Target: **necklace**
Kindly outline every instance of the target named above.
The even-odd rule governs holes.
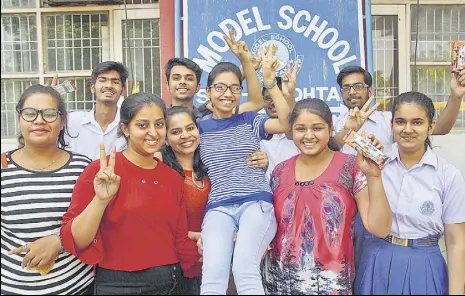
[[[34,170],[40,171],[44,171],[49,168],[54,164],[57,162],[61,155],[59,154],[55,160],[54,160],[48,165],[42,168],[34,168]],[[22,150],[21,148],[22,154],[22,155],[29,163],[33,163],[30,159],[24,152],[24,147]]]
[[[192,172],[192,180],[194,184],[195,184],[197,188],[202,189],[205,187],[204,180],[200,180],[200,183],[202,184],[199,185],[195,174],[193,170]]]

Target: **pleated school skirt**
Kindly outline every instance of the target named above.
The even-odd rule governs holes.
[[[365,239],[363,249],[358,268],[354,285],[354,294],[365,295],[391,294],[400,295],[448,295],[448,273],[445,261],[440,251],[439,246],[427,246],[407,247],[393,244],[382,239],[376,238]]]

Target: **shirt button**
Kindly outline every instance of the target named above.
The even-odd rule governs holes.
[[[146,180],[141,180],[143,181],[141,182],[145,184],[146,182]]]
[[[93,243],[97,243],[97,239],[95,239],[94,238]]]
[[[156,185],[157,183],[158,185],[158,181],[157,181],[152,182]]]

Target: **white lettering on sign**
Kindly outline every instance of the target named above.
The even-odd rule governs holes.
[[[329,23],[325,20],[320,20],[320,16],[316,14],[312,16],[310,12],[306,10],[302,10],[296,11],[291,5],[283,5],[278,11],[281,20],[277,21],[277,26],[282,30],[292,30],[299,34],[303,34],[304,38],[309,38],[322,49],[327,50],[327,57],[331,61],[334,72],[338,74],[345,65],[357,59],[355,55],[347,56],[350,51],[350,44],[345,40],[339,40],[339,32],[336,28],[328,27]],[[257,6],[255,6],[250,9],[245,9],[236,13],[236,19],[224,19],[218,26],[220,30],[210,32],[207,37],[207,42],[210,48],[200,44],[197,50],[201,57],[192,59],[208,74],[216,64],[222,60],[220,53],[228,52],[229,48],[223,38],[223,34],[228,34],[229,29],[233,30],[237,41],[241,40],[242,37],[262,31],[271,30],[271,24],[264,24]],[[281,42],[291,55],[295,49],[292,43],[286,37],[276,33],[269,38]],[[256,42],[253,47],[260,46],[263,42]]]
[[[327,55],[330,60],[333,61],[333,68],[336,74],[338,74],[343,66],[344,65],[358,58],[354,55],[346,57],[350,50],[350,44],[344,40],[338,40],[339,36],[338,30],[334,28],[327,28],[328,24],[326,20],[320,22],[320,16],[316,15],[312,18],[310,14],[307,10],[301,10],[296,13],[293,7],[285,5],[280,8],[279,13],[280,17],[286,22],[278,22],[277,26],[283,30],[289,30],[291,27],[296,33],[300,33],[304,32],[303,35],[308,38],[312,32],[311,40],[317,43],[320,48],[324,49],[328,49]],[[305,28],[303,17],[308,24]]]
[[[342,100],[339,93],[337,88],[333,87],[329,88],[330,87],[315,86],[317,87],[303,88],[296,88],[296,94],[295,100],[297,101],[308,98],[319,98],[325,101],[329,102],[334,101],[341,102]],[[196,95],[196,99],[197,103],[201,104],[205,103],[208,99],[205,89],[201,89]],[[242,93],[241,96],[243,98],[247,98],[247,93]]]

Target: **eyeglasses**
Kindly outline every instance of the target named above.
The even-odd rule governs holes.
[[[271,102],[272,102],[272,97],[269,95],[265,95],[264,97],[263,95],[264,102],[268,103]]]
[[[365,88],[370,87],[364,83],[354,83],[356,84],[348,85],[343,85],[341,88],[341,92],[350,92],[351,87],[354,91],[359,91]]]
[[[51,108],[44,109],[40,110],[38,110],[34,108],[25,108],[23,109],[18,111],[18,112],[25,121],[30,122],[34,122],[37,118],[40,113],[44,121],[48,123],[52,123],[56,121],[59,115],[61,115],[61,112],[55,109]]]
[[[235,84],[228,86],[226,84],[222,83],[218,83],[210,86],[210,88],[213,87],[217,92],[224,93],[228,90],[228,88],[230,89],[231,93],[236,94],[237,94],[241,93],[242,89],[242,86]]]

